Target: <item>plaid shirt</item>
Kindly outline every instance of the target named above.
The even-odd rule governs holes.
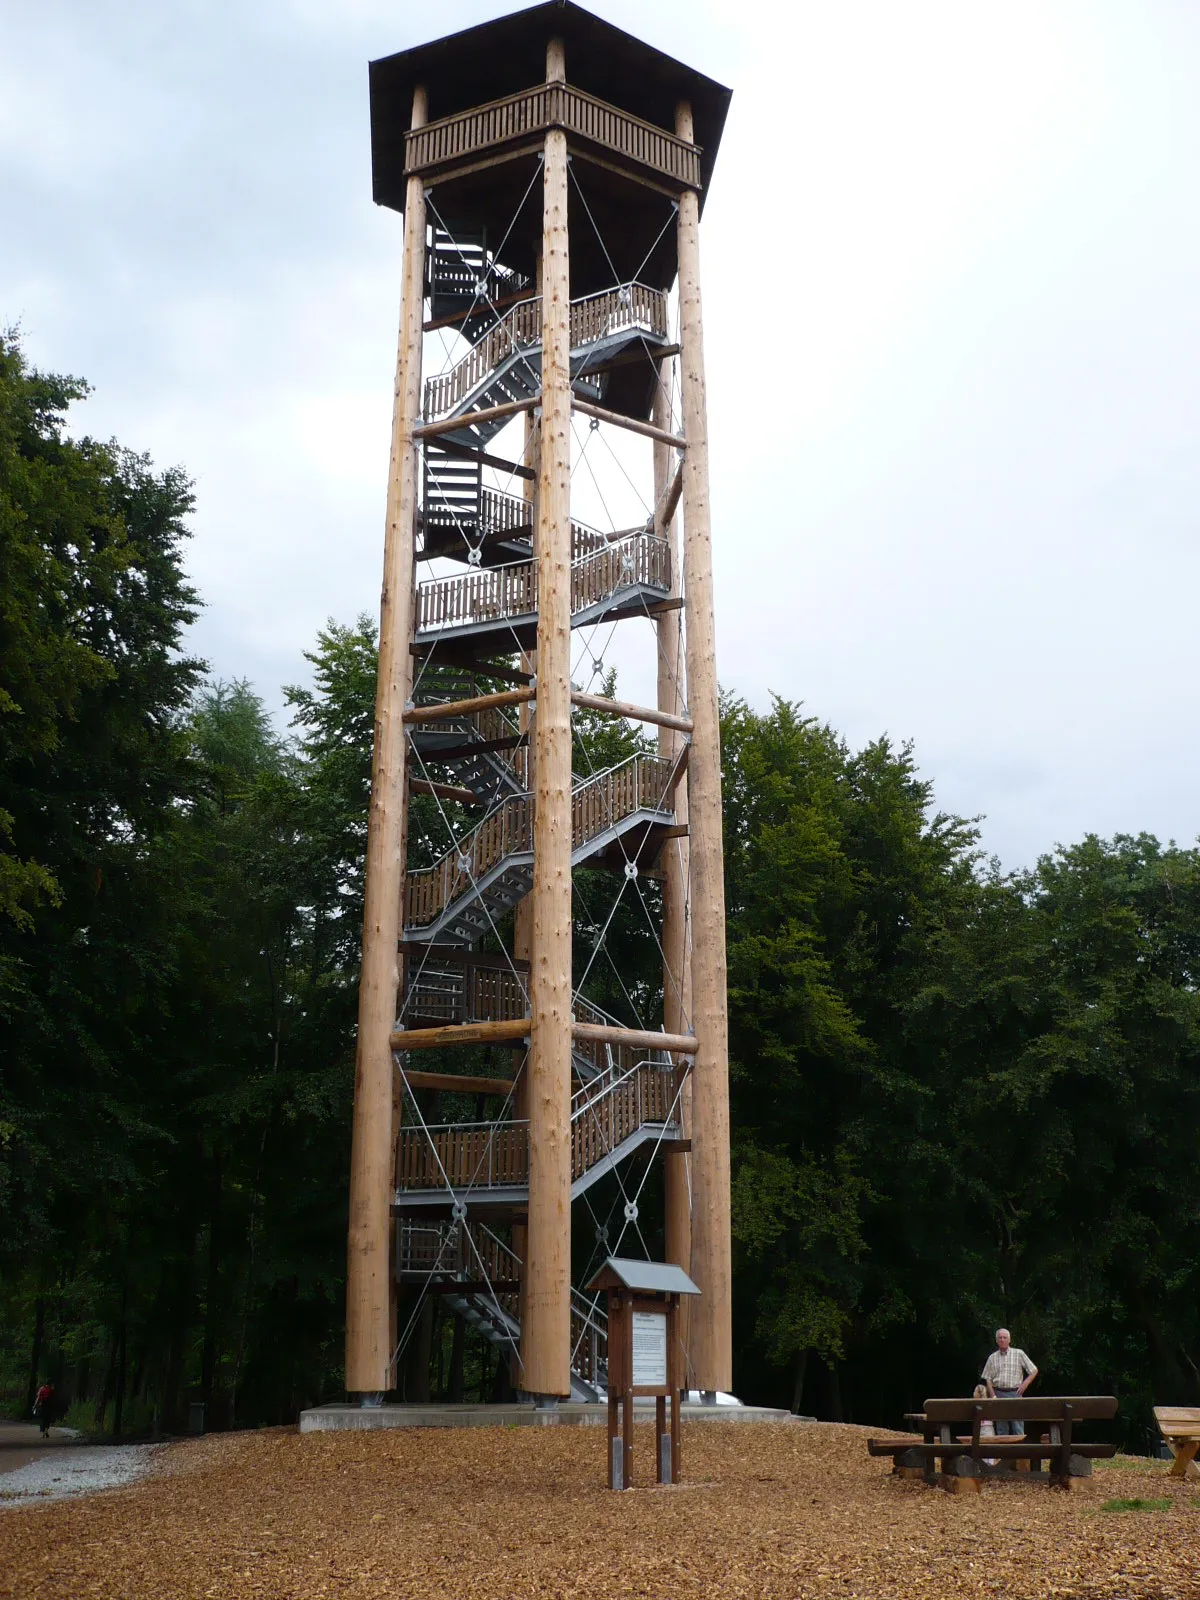
[[[990,1381],[996,1390],[1016,1390],[1025,1377],[1036,1371],[1034,1364],[1023,1350],[1010,1346],[1006,1351],[994,1350],[985,1363],[981,1375],[984,1381]]]

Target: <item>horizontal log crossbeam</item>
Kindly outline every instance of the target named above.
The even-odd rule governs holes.
[[[479,711],[531,702],[536,699],[536,688],[529,687],[432,705],[412,708],[404,712],[403,721],[407,724],[424,724],[471,715]],[[659,710],[580,691],[571,691],[571,704],[579,708],[593,710],[611,716],[653,724],[690,734],[693,726],[690,718]]]
[[[515,1085],[515,1080],[420,1071],[407,1071],[404,1076],[410,1088],[508,1097]]]
[[[501,404],[419,425],[412,430],[414,438],[423,439],[476,427],[494,420],[501,420],[536,408],[540,403],[540,394],[534,396]]]
[[[572,395],[572,410],[595,419],[633,432],[679,450],[687,449],[686,439],[636,418],[618,413]]]
[[[528,1038],[532,1019],[526,1018],[452,1025],[442,1027],[394,1031],[391,1036],[391,1049],[399,1051],[519,1041]],[[571,1030],[575,1041],[660,1051],[673,1054],[694,1055],[697,1049],[696,1036],[625,1028],[621,1026],[573,1022]],[[498,1083],[504,1080],[484,1080]]]
[[[534,700],[536,693],[535,687],[530,686],[466,698],[462,700],[410,708],[403,713],[403,721],[407,724],[436,722],[474,714],[486,710],[520,704]]]

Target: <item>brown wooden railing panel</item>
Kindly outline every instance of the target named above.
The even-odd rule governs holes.
[[[514,796],[481,821],[472,833],[431,867],[407,873],[405,927],[420,928],[435,922],[443,910],[508,856],[532,850],[533,809],[530,795]],[[638,810],[669,810],[668,788],[675,764],[662,758],[638,755],[574,788],[572,796],[572,850],[577,849]]]
[[[532,847],[532,807],[529,795],[520,795],[509,800],[483,820],[472,833],[431,868],[412,871],[406,877],[406,926],[423,927],[433,922],[443,909],[509,855],[528,852]]]
[[[409,1127],[402,1129],[398,1138],[396,1167],[397,1187],[403,1190],[443,1188],[448,1181],[452,1187],[485,1189],[497,1186],[521,1186],[529,1181],[529,1123],[513,1122],[493,1124],[467,1124],[433,1128]]]
[[[681,188],[700,188],[700,148],[569,85],[540,85],[517,94],[425,125],[406,134],[405,173],[417,173],[459,162],[479,152],[514,142],[555,125],[627,160],[652,169]]]
[[[674,1068],[668,1064],[644,1061],[640,1066],[620,1077],[614,1076],[607,1085],[586,1085],[576,1094],[571,1126],[572,1150],[572,1180],[577,1179],[646,1123],[666,1123],[675,1093]]]
[[[417,633],[535,614],[537,607],[536,565],[531,560],[422,582],[417,589]],[[609,599],[623,588],[645,586],[668,593],[671,581],[670,545],[666,541],[641,531],[597,548],[593,530],[585,530],[588,535],[583,554],[577,541],[571,572],[571,607],[573,613]]]

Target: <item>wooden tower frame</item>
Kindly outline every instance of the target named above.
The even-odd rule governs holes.
[[[572,1288],[571,1197],[647,1140],[664,1156],[665,1251],[700,1287],[682,1333],[687,1384],[711,1395],[731,1387],[729,1138],[721,780],[698,223],[728,105],[729,91],[566,0],[555,0],[371,64],[374,198],[404,215],[402,292],[389,473],[352,1143],[346,1325],[346,1391],[370,1404],[397,1385],[397,1279],[432,1284],[510,1341],[513,1386],[546,1404],[601,1382],[599,1313]],[[572,867],[583,859],[662,882],[663,1030],[623,1025],[573,990]],[[644,528],[600,533],[571,518],[572,418],[642,437],[653,479],[653,511]],[[658,660],[658,705],[635,707],[572,685],[572,628],[649,617]],[[658,747],[591,778],[572,772],[572,708],[630,719],[657,729]],[[431,795],[454,842],[444,858],[418,870],[407,863],[409,796]],[[512,1077],[417,1070],[415,1052],[484,1044],[514,1051]],[[423,381],[423,336],[441,331],[468,346],[452,369]],[[477,1096],[476,1122],[432,1126],[425,1095]],[[523,417],[524,450],[500,454],[503,428]],[[421,562],[463,562],[447,577],[420,578]],[[519,484],[517,496],[484,484],[485,472]],[[677,279],[678,335],[670,333],[668,297]]]

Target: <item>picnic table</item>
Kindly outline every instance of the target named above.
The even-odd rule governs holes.
[[[925,1400],[923,1412],[912,1417],[921,1423],[922,1440],[868,1440],[868,1453],[873,1456],[891,1456],[896,1473],[921,1477],[954,1492],[977,1492],[984,1478],[1009,1476],[1019,1469],[1040,1477],[1045,1463],[1051,1485],[1069,1489],[1071,1477],[1089,1475],[1092,1458],[1112,1457],[1116,1452],[1116,1444],[1081,1442],[1075,1436],[1075,1424],[1088,1420],[1109,1420],[1116,1414],[1117,1400],[1111,1396],[1038,1397],[1026,1396],[1000,1399],[942,1398]],[[981,1436],[983,1421],[1021,1421],[1027,1431],[1021,1436]]]
[[[1170,1470],[1170,1475],[1179,1477],[1200,1476],[1200,1470],[1195,1459],[1200,1449],[1200,1407],[1154,1407],[1154,1415],[1162,1436],[1170,1449],[1174,1458]]]

